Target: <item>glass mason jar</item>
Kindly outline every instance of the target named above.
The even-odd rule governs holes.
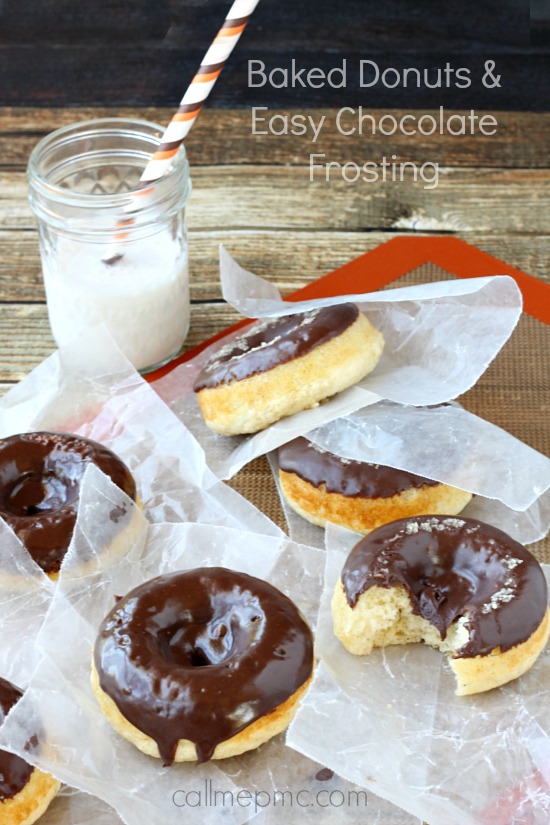
[[[191,190],[189,165],[182,145],[169,171],[161,178],[140,188],[139,179],[150,157],[159,144],[164,129],[156,124],[132,119],[108,118],[77,123],[60,129],[44,137],[32,151],[28,164],[29,200],[38,222],[42,266],[51,328],[57,344],[63,347],[89,326],[103,323],[126,356],[139,371],[147,372],[171,360],[182,346],[189,328],[188,258],[185,207]]]

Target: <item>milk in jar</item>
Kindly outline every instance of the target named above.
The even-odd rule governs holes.
[[[189,276],[185,208],[190,190],[189,167],[182,146],[172,167],[164,177],[143,187],[138,180],[162,134],[162,128],[148,122],[111,118],[85,122],[61,129],[44,138],[34,149],[29,162],[29,199],[38,220],[42,265],[50,325],[57,344],[63,347],[78,338],[84,329],[101,324],[106,327],[122,351],[138,370],[146,372],[172,359],[181,348],[189,328]]]

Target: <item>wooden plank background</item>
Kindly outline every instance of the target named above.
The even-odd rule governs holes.
[[[422,140],[356,138],[346,141],[329,128],[313,149],[336,159],[377,159],[383,154],[397,154],[400,160],[436,161],[442,165],[440,184],[435,190],[425,190],[421,182],[361,184],[309,182],[307,164],[311,144],[299,138],[267,138],[250,136],[250,113],[245,110],[205,110],[187,141],[194,186],[189,208],[190,246],[192,280],[192,328],[186,346],[192,346],[232,322],[236,315],[220,302],[217,269],[218,245],[223,242],[245,267],[271,279],[287,293],[396,235],[416,233],[456,234],[484,250],[548,282],[550,187],[548,148],[550,144],[550,114],[498,113],[499,129],[497,138],[436,136]],[[0,110],[0,323],[0,383],[5,387],[20,378],[54,349],[47,321],[34,218],[28,206],[25,167],[30,150],[39,137],[57,126],[83,118],[113,114],[112,109],[39,109],[10,107]],[[132,114],[163,123],[169,119],[169,109],[124,109],[118,114]],[[329,117],[335,110],[323,110]]]
[[[355,69],[350,75],[345,100],[349,106],[361,102],[370,107],[432,108],[438,105],[532,111],[549,110],[550,96],[548,2],[535,2],[530,16],[530,0],[448,0],[442,4],[427,0],[392,0],[388,3],[367,3],[363,0],[301,0],[262,0],[234,57],[224,71],[224,82],[217,87],[213,105],[230,107],[260,104],[282,107],[339,106],[343,93],[337,89],[247,89],[247,60],[263,59],[269,67],[289,66],[292,57],[309,68],[315,66],[328,70],[346,57],[354,68],[360,59],[374,59],[384,67],[431,69],[449,64],[470,67],[475,80],[469,89],[386,88],[382,85],[360,90]],[[83,3],[61,0],[38,3],[33,0],[2,0],[0,7],[0,105],[53,106],[104,105],[175,105],[229,7],[229,0],[90,0]],[[502,77],[501,89],[486,89],[480,81],[485,59],[494,60]]]

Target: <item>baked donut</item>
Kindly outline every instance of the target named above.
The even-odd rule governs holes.
[[[381,525],[406,516],[437,513],[458,514],[472,498],[471,493],[394,468],[347,459],[324,450],[303,437],[298,437],[278,449],[279,477],[282,492],[287,502],[298,514],[314,524],[324,527],[328,521],[362,533],[367,533]]]
[[[0,750],[0,822],[4,825],[31,825],[44,813],[60,788],[60,783],[54,778],[29,764],[22,758],[6,751]],[[21,697],[23,693],[8,681],[0,678],[0,725],[3,723],[8,713]]]
[[[194,387],[206,423],[213,431],[226,435],[233,435],[257,432],[284,417],[317,405],[321,401],[349,387],[361,379],[377,365],[383,350],[383,337],[359,310],[355,304],[345,303],[269,320],[255,325],[242,335],[213,354],[197,376]]]
[[[94,649],[91,686],[105,715],[115,730],[149,756],[161,757],[165,763],[226,758],[253,749],[287,727],[312,676],[313,648],[311,631],[295,605],[275,587],[255,577],[221,568],[202,568],[160,576],[135,589],[117,603],[102,623]]]
[[[88,464],[93,463],[132,499],[136,500],[136,485],[126,465],[109,449],[94,441],[71,434],[52,432],[32,432],[13,436],[0,440],[0,515],[12,529],[35,561],[48,576],[56,578],[71,539],[76,521],[81,481]]]
[[[359,655],[369,654],[374,647],[423,641],[447,654],[457,681],[456,695],[464,695],[486,691],[515,679],[531,667],[547,642],[549,629],[548,593],[544,574],[536,559],[523,546],[495,527],[475,520],[438,515],[402,519],[378,528],[353,548],[345,564],[333,595],[332,608],[335,634],[350,652]]]

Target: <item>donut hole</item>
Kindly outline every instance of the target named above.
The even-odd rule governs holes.
[[[78,500],[80,484],[89,460],[86,455],[76,453],[74,448],[67,449],[57,442],[61,436],[49,433],[39,434],[31,440],[32,433],[25,438],[28,451],[24,461],[11,460],[9,455],[4,457],[4,465],[0,472],[3,488],[3,508],[6,514],[21,518],[36,516],[58,511],[75,504]]]
[[[192,667],[202,667],[207,666],[213,664],[207,658],[202,650],[198,649],[194,649],[189,651],[189,660]]]
[[[261,626],[262,617],[257,610],[252,612],[248,606],[241,604],[234,604],[222,616],[200,617],[195,621],[191,618],[183,622],[179,621],[173,625],[162,630],[159,634],[159,652],[165,661],[192,668],[224,665],[228,668],[251,646]]]
[[[60,509],[68,504],[72,498],[66,483],[53,472],[38,473],[30,472],[18,477],[8,490],[4,502],[6,510],[13,515],[23,517],[45,513]]]
[[[214,663],[208,647],[201,643],[201,635],[202,627],[191,622],[182,624],[179,623],[163,630],[159,635],[159,652],[164,661],[187,668],[198,668],[210,666]]]

